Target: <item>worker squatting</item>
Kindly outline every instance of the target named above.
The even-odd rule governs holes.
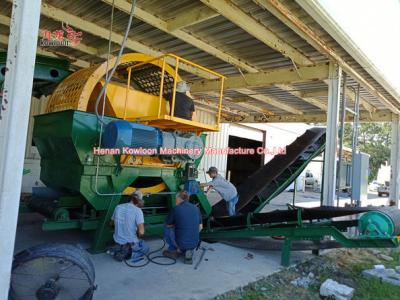
[[[96,155],[164,155],[201,155],[203,151],[205,155],[252,155],[256,154],[263,155],[261,154],[268,155],[286,154],[286,147],[270,147],[244,148],[240,147],[234,148],[230,147],[222,148],[212,148],[208,147],[204,148],[170,148],[162,147],[158,149],[156,148],[137,148],[123,147],[122,149],[116,148],[104,148],[94,147],[92,152]]]

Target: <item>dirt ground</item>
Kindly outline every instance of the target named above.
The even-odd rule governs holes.
[[[308,300],[321,299],[319,292],[320,285],[327,279],[330,278],[340,283],[355,288],[354,299],[370,300],[391,299],[400,299],[400,287],[388,284],[375,279],[367,279],[361,276],[362,270],[373,268],[374,265],[381,264],[393,268],[400,265],[400,249],[373,249],[369,250],[363,249],[335,249],[321,256],[317,256],[299,265],[285,269],[279,272],[243,287],[237,289],[216,297],[215,300],[250,300],[269,299],[284,300],[289,299],[293,300],[297,299]],[[310,278],[310,283],[308,287],[300,286],[296,286],[290,282],[299,278]]]

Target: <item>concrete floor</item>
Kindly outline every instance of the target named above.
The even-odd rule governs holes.
[[[96,268],[96,282],[99,288],[95,293],[95,300],[139,299],[209,299],[217,295],[244,285],[280,270],[280,251],[256,251],[236,248],[220,243],[209,244],[203,243],[207,249],[204,259],[196,271],[193,266],[186,265],[180,260],[173,266],[162,266],[150,264],[142,268],[130,268],[124,264],[116,262],[107,254],[90,255]],[[46,242],[58,242],[78,244],[85,248],[89,247],[92,238],[89,233],[74,230],[66,231],[45,232],[41,231],[41,216],[36,214],[26,214],[20,216],[16,238],[15,253],[34,245]],[[319,194],[312,192],[298,192],[296,198],[296,205],[307,207],[319,206]],[[292,203],[293,193],[284,192],[273,200],[265,210],[286,209],[286,203]],[[389,199],[378,197],[376,193],[370,193],[368,201],[362,205],[386,205]],[[296,263],[310,257],[310,253],[300,252],[292,252],[292,263]],[[148,240],[151,249],[156,249],[162,245],[160,240]],[[350,201],[347,197],[340,200],[341,206]],[[195,254],[194,263],[198,262],[200,251]],[[254,256],[251,260],[247,258],[249,252]]]
[[[180,260],[173,266],[162,266],[150,264],[142,268],[130,268],[124,264],[115,261],[107,254],[91,255],[96,271],[96,282],[99,288],[95,293],[94,300],[144,299],[148,300],[155,299],[209,299],[217,295],[247,284],[268,275],[280,270],[280,251],[255,251],[232,247],[221,243],[203,244],[207,249],[204,259],[196,271],[193,266],[186,265]],[[85,248],[89,247],[91,239],[89,234],[74,230],[66,231],[44,232],[40,230],[42,216],[34,214],[27,214],[20,217],[16,238],[15,253],[34,245],[46,242],[58,242],[78,244]],[[296,263],[310,257],[310,253],[300,252],[292,252],[292,263]],[[149,245],[153,250],[161,246],[161,240],[149,240]],[[194,263],[198,262],[200,251],[195,254]],[[249,252],[254,256],[250,259],[246,258]]]

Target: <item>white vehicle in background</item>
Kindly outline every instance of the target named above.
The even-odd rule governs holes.
[[[378,194],[379,197],[383,197],[385,194],[385,196],[389,196],[390,188],[390,183],[389,181],[385,181],[385,184],[381,184],[378,188],[377,190]]]
[[[378,192],[377,191],[379,186],[383,184],[381,184],[377,181],[375,180],[371,182],[368,187],[370,191]]]
[[[304,180],[305,186],[306,187],[310,187],[314,189],[315,189],[316,186],[318,186],[318,180],[316,179],[311,171],[307,170],[305,174]]]

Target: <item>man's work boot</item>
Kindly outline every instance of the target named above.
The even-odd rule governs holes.
[[[179,258],[178,257],[178,252],[175,250],[176,251],[164,250],[162,254],[163,254],[163,256],[175,259]]]
[[[185,253],[184,263],[186,264],[190,264],[190,266],[193,262],[193,250],[186,250]]]

